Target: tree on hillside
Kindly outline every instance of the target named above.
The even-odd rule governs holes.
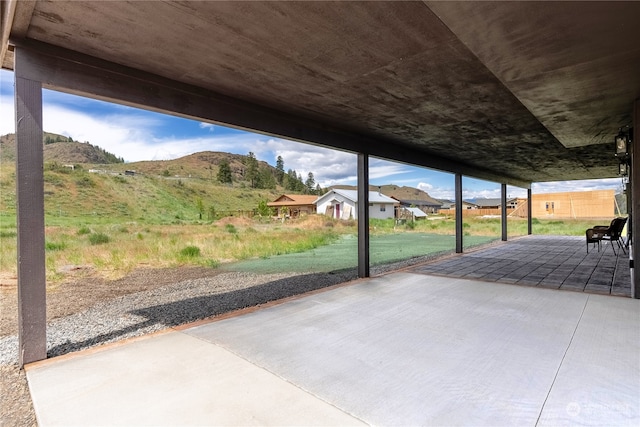
[[[305,192],[309,194],[314,194],[315,188],[315,181],[314,176],[312,172],[309,172],[308,175],[307,179],[305,182],[305,188],[306,186]]]
[[[324,194],[324,192],[322,188],[319,183],[317,184],[316,185],[315,194],[319,196],[320,196]]]
[[[282,157],[278,155],[276,162],[276,172],[277,170],[276,177],[277,181],[279,185],[283,185],[284,175],[285,177],[284,166],[284,161]]]
[[[264,166],[259,168],[258,181],[256,185],[257,188],[266,189],[276,189],[276,180],[268,166]]]
[[[249,152],[247,156],[244,161],[245,167],[245,178],[250,181],[251,188],[256,188],[257,186],[259,174],[258,166],[258,162],[253,152]]]
[[[224,159],[220,162],[217,176],[217,180],[221,183],[232,183],[232,174],[230,165],[228,159]]]
[[[300,177],[295,170],[289,169],[285,177],[284,184],[286,190],[294,192],[304,192],[305,186]]]

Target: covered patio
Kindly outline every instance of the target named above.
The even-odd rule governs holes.
[[[374,157],[441,170],[455,175],[456,251],[463,252],[462,187],[463,175],[501,184],[502,240],[507,241],[506,201],[508,185],[526,189],[530,201],[533,182],[625,177],[631,232],[640,228],[640,48],[640,2],[482,2],[394,1],[364,2],[40,1],[0,0],[0,64],[15,76],[18,272],[19,364],[25,368],[40,425],[240,424],[271,425],[317,424],[638,425],[640,421],[640,275],[633,273],[633,260],[640,257],[631,235],[631,263],[624,257],[614,258],[611,248],[588,254],[580,240],[526,237],[482,251],[455,256],[407,271],[371,278],[369,256],[369,158]],[[346,151],[357,154],[358,206],[358,281],[210,323],[167,329],[166,333],[47,360],[47,337],[43,157],[43,89],[50,89]]]
[[[615,243],[605,242],[601,248],[591,247],[588,253],[584,237],[564,236],[539,236],[531,235],[522,237],[488,248],[468,252],[436,260],[412,269],[413,272],[427,274],[538,287],[627,297],[631,297],[631,285],[628,253],[618,248]]]
[[[219,320],[170,329],[166,332],[28,365],[27,374],[39,425],[297,425],[511,425],[526,426],[595,425],[637,426],[640,422],[639,299],[507,284],[479,279],[454,278],[411,272],[401,272],[360,280]]]

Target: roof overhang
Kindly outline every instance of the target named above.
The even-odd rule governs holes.
[[[430,2],[214,2],[66,1],[44,2],[1,1],[2,40],[0,58],[3,68],[14,69],[14,49],[25,51],[28,77],[42,81],[45,87],[312,143],[525,187],[531,182],[618,176],[611,140],[621,126],[630,125],[633,102],[640,94],[640,2]]]

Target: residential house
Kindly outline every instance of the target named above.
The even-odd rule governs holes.
[[[332,189],[328,192],[316,200],[317,212],[338,219],[357,219],[357,190]],[[397,201],[378,192],[369,191],[369,218],[381,219],[394,218],[395,212],[395,206],[399,204]]]
[[[267,206],[274,208],[276,211],[276,216],[283,218],[295,218],[301,215],[313,214],[316,213],[316,207],[315,202],[318,196],[312,195],[303,195],[283,194],[276,199],[275,201],[267,203]]]
[[[607,190],[580,191],[572,192],[550,193],[541,193],[532,195],[532,217],[537,218],[545,218],[549,217],[560,218],[612,218],[617,215],[622,215],[620,208],[616,206],[615,192],[612,188]]]
[[[442,207],[442,203],[430,197],[423,199],[417,199],[413,200],[405,199],[401,199],[397,197],[392,196],[392,198],[398,201],[401,207],[413,207],[418,208],[425,213],[437,213],[440,208]]]
[[[474,202],[478,209],[497,209],[501,208],[502,203],[501,198],[475,198]],[[518,205],[518,198],[507,198],[507,204],[506,202],[507,209],[515,209]]]

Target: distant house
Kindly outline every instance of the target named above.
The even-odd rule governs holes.
[[[431,200],[414,200],[402,199],[392,196],[393,199],[397,200],[401,207],[415,207],[420,209],[425,213],[437,213],[442,206],[441,202],[431,198]]]
[[[477,209],[479,208],[478,205],[472,202],[463,200],[462,203],[462,209]],[[453,207],[454,209],[455,207],[455,201]]]
[[[619,208],[616,208],[615,191],[612,189],[608,190],[599,190],[576,192],[546,193],[533,194],[531,202],[532,212],[532,217],[537,218],[545,218],[549,217],[560,218],[612,218],[616,215],[621,215]]]
[[[357,190],[332,189],[328,192],[316,200],[317,212],[338,219],[357,219]],[[395,212],[395,206],[400,205],[397,201],[378,192],[369,191],[369,218],[382,219],[394,218]]]
[[[474,200],[474,201],[478,208],[479,209],[497,209],[501,208],[502,203],[501,198],[478,198]],[[507,198],[507,209],[515,209],[518,204],[518,198]]]
[[[316,213],[316,206],[314,203],[318,197],[314,195],[301,195],[283,194],[276,199],[275,201],[267,203],[268,206],[274,208],[278,217],[288,217],[295,218],[301,215],[312,214]]]
[[[455,201],[450,200],[446,199],[441,199],[443,200],[438,200],[441,204],[441,208],[439,209],[455,209]]]

